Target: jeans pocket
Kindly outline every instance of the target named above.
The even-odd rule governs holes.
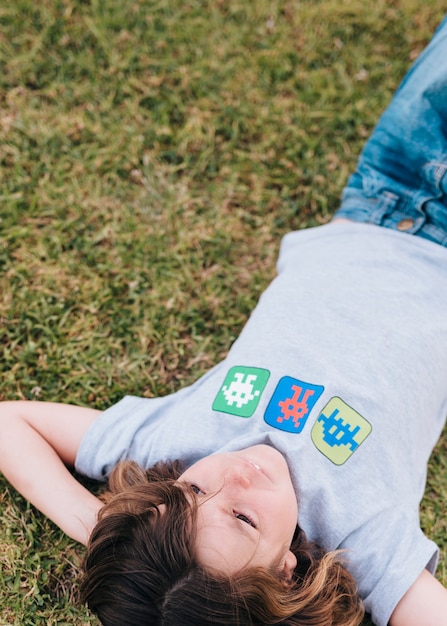
[[[447,162],[439,162],[433,161],[425,164],[421,169],[421,176],[423,180],[424,187],[433,195],[433,199],[439,200],[445,204],[446,204],[447,189]]]

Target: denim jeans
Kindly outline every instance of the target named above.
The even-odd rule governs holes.
[[[336,217],[371,223],[417,235],[447,246],[447,16],[439,27],[430,43],[408,72],[365,146],[359,159],[356,171],[350,178],[343,192],[341,207],[336,213]]]

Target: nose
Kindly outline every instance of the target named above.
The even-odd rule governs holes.
[[[232,467],[227,470],[225,476],[225,480],[224,487],[231,488],[239,488],[246,489],[251,486],[251,481],[249,475],[240,468]]]

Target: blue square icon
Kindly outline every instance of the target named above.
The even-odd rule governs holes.
[[[281,378],[269,403],[264,416],[265,422],[274,428],[296,434],[302,431],[309,415],[316,402],[324,390],[323,386],[315,385],[287,376]]]

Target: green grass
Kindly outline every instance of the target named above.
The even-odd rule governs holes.
[[[225,354],[274,272],[280,236],[291,229],[327,222],[338,205],[341,189],[352,169],[362,145],[412,59],[419,53],[442,16],[443,2],[435,0],[378,0],[371,4],[356,0],[129,0],[0,0],[0,346],[0,399],[59,400],[103,409],[127,393],[150,396],[168,393],[194,380]],[[83,551],[37,513],[0,479],[0,625],[88,624],[95,621],[74,603],[76,592],[71,583]],[[421,512],[424,528],[443,548],[438,576],[447,584],[447,448],[442,442],[431,460],[427,493]]]

